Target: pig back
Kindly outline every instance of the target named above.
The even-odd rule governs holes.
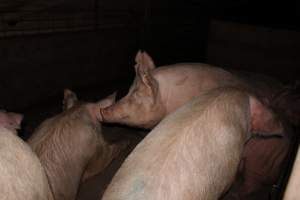
[[[134,150],[129,156],[119,170],[104,195],[104,200],[149,199],[195,200],[204,199],[206,200],[219,198],[228,188],[233,181],[238,165],[242,151],[244,142],[246,141],[248,126],[248,99],[243,93],[235,92],[235,90],[223,93],[219,90],[198,97],[189,103],[168,116],[156,127],[147,136]]]
[[[45,173],[43,168],[38,158],[28,145],[15,135],[9,131],[3,128],[0,128],[0,190],[1,198],[12,200],[51,200],[53,199]]]
[[[153,75],[159,84],[159,89],[161,96],[162,100],[166,107],[167,113],[174,111],[181,106],[186,103],[194,97],[202,94],[214,88],[230,86],[235,86],[244,87],[243,82],[238,78],[229,72],[217,67],[211,65],[200,63],[179,63],[172,65],[159,67],[152,71]]]
[[[42,164],[44,167],[50,183],[55,199],[75,199],[77,191],[83,172],[89,161],[95,152],[99,141],[99,137],[103,136],[97,132],[101,132],[101,128],[100,124],[93,124],[85,105],[80,105],[66,111],[43,122],[35,131],[28,141],[33,150],[35,151],[40,159]]]

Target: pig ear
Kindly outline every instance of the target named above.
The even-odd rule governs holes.
[[[147,52],[143,52],[143,58],[142,56],[143,60],[143,65],[149,69],[150,70],[151,70],[155,69],[155,65],[153,60]]]
[[[98,103],[101,108],[105,108],[110,106],[114,104],[115,102],[116,97],[117,93],[116,90],[114,93],[99,101]]]
[[[78,99],[75,93],[72,91],[68,89],[65,89],[64,92],[63,108],[63,110],[67,110],[73,107],[78,100]]]
[[[19,129],[21,125],[22,119],[23,121],[23,116],[22,114],[14,113],[8,113],[9,115],[10,123],[9,125],[14,128],[17,129]]]
[[[156,98],[156,96],[158,92],[158,84],[154,77],[153,77],[151,73],[147,68],[143,68],[141,65],[137,65],[136,69],[136,73],[137,81],[140,81],[141,84],[145,86],[146,87],[142,90],[149,96],[153,96],[152,97]]]
[[[153,60],[150,55],[146,52],[141,52],[141,50],[139,50],[135,58],[135,60],[136,64],[141,66],[142,67],[148,70],[152,70],[156,67]]]
[[[251,126],[251,131],[252,133],[264,136],[283,136],[283,129],[282,125],[280,121],[272,111],[265,106],[259,101],[255,98],[251,96],[249,102],[250,100],[250,106]]]
[[[139,50],[136,55],[135,60],[136,64],[141,64],[143,59],[142,60],[143,54],[141,50]]]

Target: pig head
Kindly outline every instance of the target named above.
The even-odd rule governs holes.
[[[139,51],[135,59],[136,63],[135,68],[136,76],[132,85],[129,90],[128,94],[117,103],[108,107],[101,109],[102,120],[106,122],[115,122],[125,124],[132,126],[138,126],[146,128],[150,128],[157,124],[161,120],[165,114],[165,108],[162,102],[161,95],[159,89],[159,83],[153,75],[155,68],[155,66],[151,58],[145,53]]]

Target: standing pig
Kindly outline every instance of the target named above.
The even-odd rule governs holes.
[[[99,109],[109,105],[112,101],[113,97],[111,96],[101,101],[94,103],[79,103],[75,94],[69,90],[65,90],[64,97],[64,112],[45,121],[37,128],[28,142],[32,148],[37,154],[41,162],[45,169],[55,200],[70,200],[75,199],[80,182],[100,172],[114,159],[125,146],[125,143],[109,145],[104,139],[101,132],[101,125],[98,120],[99,118]]]
[[[259,133],[265,136],[281,136],[282,126],[270,110],[266,109],[255,97],[250,96],[246,93],[234,88],[223,88],[212,90],[199,96],[162,120],[146,137],[134,150],[129,156],[116,174],[104,195],[103,200],[136,200],[140,199],[147,200],[215,200],[221,197],[227,191],[234,179],[238,167],[245,142],[250,138],[250,133]]]
[[[23,117],[19,114],[0,111],[0,195],[1,195],[0,199],[15,200],[52,200],[53,198],[44,170],[37,156],[25,142],[16,135],[16,128],[19,127]]]

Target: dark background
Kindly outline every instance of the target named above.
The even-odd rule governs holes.
[[[299,78],[298,69],[300,65],[299,53],[300,49],[299,4],[290,2],[235,0],[222,1],[218,0],[187,0],[183,1],[133,0],[126,1],[114,0],[88,0],[84,1],[58,0],[49,1],[21,0],[3,0],[0,7],[0,108],[22,112],[38,102],[48,101],[54,96],[61,95],[63,88],[68,87],[82,92],[83,99],[87,90],[99,90],[99,98],[119,89],[119,95],[124,94],[131,83],[134,76],[133,66],[134,62],[134,57],[138,49],[144,49],[152,56],[157,66],[179,62],[205,62],[218,65],[224,68],[233,68],[262,73],[276,78],[286,83],[292,84]]]

